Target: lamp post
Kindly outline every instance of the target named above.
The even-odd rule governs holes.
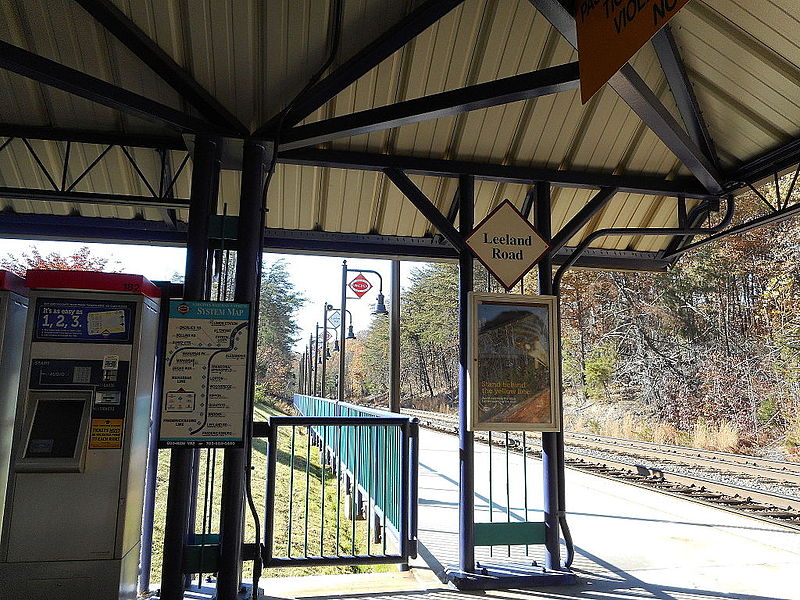
[[[313,336],[314,340],[314,390],[311,395],[316,397],[317,393],[317,373],[320,369],[316,366],[319,364],[319,323],[317,323],[317,327],[315,335]]]
[[[343,260],[342,269],[341,299],[340,310],[346,312],[347,296],[347,276],[348,272],[372,273],[378,276],[379,282],[379,288],[375,310],[372,314],[379,315],[385,315],[389,312],[386,310],[384,296],[382,290],[382,277],[377,271],[364,269],[347,269],[347,260]],[[342,326],[339,331],[339,338],[341,353],[339,364],[338,401],[344,402],[345,384],[345,347],[346,343],[345,328]]]
[[[325,301],[323,312],[323,336],[322,343],[323,347],[322,354],[322,361],[321,392],[320,396],[324,398],[326,397],[326,381],[327,347],[328,325],[328,310],[333,307],[326,302]]]
[[[313,395],[312,388],[312,376],[313,370],[312,353],[312,349],[313,335],[309,335],[309,342],[307,346],[307,371],[306,375],[307,379],[306,384],[306,395]]]

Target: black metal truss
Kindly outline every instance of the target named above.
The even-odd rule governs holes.
[[[209,121],[241,136],[247,136],[249,132],[247,128],[214,97],[204,88],[120,10],[109,0],[76,0],[83,8],[180,95],[202,113]]]
[[[726,188],[730,191],[737,191],[750,185],[754,185],[768,177],[773,176],[800,163],[800,136],[783,145],[743,164],[734,170],[726,174]]]
[[[719,164],[711,137],[707,127],[673,35],[670,24],[665,24],[655,35],[652,40],[655,51],[665,75],[688,133],[694,142],[718,170]]]
[[[473,175],[478,179],[524,184],[548,181],[557,187],[589,189],[599,189],[605,187],[613,187],[623,192],[674,197],[680,196],[703,199],[709,196],[708,192],[693,179],[683,179],[667,180],[662,178],[634,175],[611,175],[602,173],[562,170],[467,161],[427,158],[407,156],[306,148],[279,153],[278,163],[373,171],[393,168],[412,174],[448,177],[457,177],[461,175]]]
[[[509,103],[575,89],[579,86],[578,62],[569,63],[427,96],[312,123],[284,131],[280,138],[280,150],[290,150],[313,145],[345,137],[371,133],[429,120],[447,117]]]
[[[399,50],[414,38],[464,1],[465,0],[427,0],[401,20],[353,56],[342,63],[327,76],[294,101],[291,108],[282,121],[283,126],[290,127],[297,124],[395,52]],[[253,134],[257,137],[272,134],[280,121],[282,116],[278,115],[261,127]]]
[[[605,187],[616,187],[622,193],[638,193],[650,195],[704,199],[709,197],[708,193],[693,177],[668,180],[657,177],[628,174],[624,175],[551,169],[455,160],[422,158],[410,156],[306,148],[279,153],[278,163],[361,170],[381,171],[387,168],[397,168],[411,174],[450,177],[471,174],[479,179],[522,184],[530,184],[539,181],[550,181],[554,186],[585,189],[599,189]],[[182,137],[132,134],[0,123],[0,136],[33,140],[66,141],[78,143],[185,151],[188,147]],[[735,192],[763,180],[800,163],[800,137],[776,149],[768,152],[727,173],[725,187],[728,192]]]
[[[4,68],[47,85],[51,86],[123,112],[152,121],[160,122],[182,131],[216,133],[230,133],[228,130],[165,105],[64,65],[0,40],[0,68]]]
[[[167,149],[146,149],[156,153],[160,167],[157,183],[150,181],[143,171],[128,146],[120,144],[102,144],[94,159],[75,177],[69,178],[70,160],[73,142],[67,140],[59,173],[51,173],[27,137],[10,137],[0,144],[0,153],[7,149],[15,139],[20,139],[52,189],[0,187],[0,198],[103,204],[146,207],[151,206],[169,210],[188,206],[188,199],[174,199],[174,187],[189,160],[188,151],[183,157],[177,169],[173,172]],[[114,147],[119,147],[136,175],[150,193],[150,196],[125,195],[110,193],[96,193],[82,192],[75,189],[103,160]]]
[[[609,84],[630,107],[655,133],[705,187],[710,194],[716,195],[722,193],[722,181],[718,171],[645,83],[631,65],[626,64],[609,80]],[[528,0],[532,5],[552,24],[573,47],[577,49],[577,35],[574,15],[558,0]]]
[[[97,193],[92,193],[72,191],[64,192],[57,190],[51,190],[5,187],[0,187],[0,198],[22,200],[58,202],[139,207],[150,207],[172,209],[189,208],[189,199],[174,199],[170,200],[144,196]]]
[[[741,233],[745,233],[754,229],[782,221],[800,215],[800,203],[795,204],[771,211],[767,214],[729,228],[704,238],[696,242],[671,250],[667,249],[664,253],[664,258],[668,260],[672,263],[679,257],[688,252],[730,236]]]
[[[378,171],[393,168],[412,174],[448,177],[458,177],[462,175],[474,175],[480,179],[522,184],[531,184],[540,181],[551,181],[554,186],[588,189],[615,188],[623,192],[675,197],[704,198],[709,196],[694,179],[667,180],[656,177],[629,175],[610,175],[599,173],[560,170],[476,162],[315,149],[302,149],[281,153],[278,158],[279,163],[320,166],[335,168]],[[68,141],[106,146],[104,152],[111,146],[158,150],[187,150],[182,138],[171,139],[158,136],[131,136],[79,130],[64,130],[55,128],[29,127],[0,124],[0,136],[17,137],[24,140]],[[187,153],[174,174],[179,175],[186,163]]]

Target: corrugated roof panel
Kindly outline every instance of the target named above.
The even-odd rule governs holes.
[[[235,171],[226,170],[222,170],[220,174],[218,199],[217,208],[217,214],[222,215],[223,213],[229,216],[234,216],[239,214],[241,187],[240,173]]]
[[[7,19],[0,26],[0,38],[52,60],[175,108],[181,108],[179,96],[145,66],[139,59],[112,36],[76,3],[65,0],[26,0],[24,10],[6,12]]]
[[[729,161],[731,156],[742,161],[786,141],[800,132],[800,47],[797,36],[787,33],[800,27],[797,11],[782,10],[777,3],[767,1],[760,3],[758,12],[749,3],[718,0],[712,4],[700,2],[687,4],[685,15],[679,15],[681,27],[676,30],[676,37],[700,102],[703,107],[712,137],[723,150],[722,157]],[[769,33],[765,30],[762,8],[774,17],[779,15]],[[739,129],[739,135],[731,135],[731,126]]]

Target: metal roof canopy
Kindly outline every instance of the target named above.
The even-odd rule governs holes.
[[[344,0],[341,24],[333,23],[333,4],[307,0],[264,0],[250,3],[135,0],[0,0],[0,234],[15,237],[185,244],[193,135],[210,133],[226,140],[217,215],[238,215],[239,182],[236,173],[243,138],[279,140],[278,165],[268,195],[267,249],[441,260],[454,259],[462,240],[456,226],[459,176],[475,176],[475,218],[480,220],[506,197],[529,218],[539,184],[553,185],[551,218],[557,263],[642,270],[665,268],[686,249],[724,196],[793,170],[800,160],[800,8],[794,0],[764,0],[756,10],[748,0],[693,0],[584,107],[579,103],[572,10],[557,0]],[[797,215],[791,187],[764,201],[768,210],[759,223]],[[323,65],[335,38],[341,39],[332,65],[314,85],[303,87]]]

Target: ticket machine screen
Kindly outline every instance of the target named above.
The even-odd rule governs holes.
[[[24,458],[70,458],[75,456],[86,403],[83,399],[40,399],[36,406]]]
[[[91,412],[92,390],[72,391],[32,391],[28,394],[28,414],[24,452],[16,461],[15,470],[19,472],[47,472],[51,471],[74,472],[82,472],[86,448],[87,434]]]

